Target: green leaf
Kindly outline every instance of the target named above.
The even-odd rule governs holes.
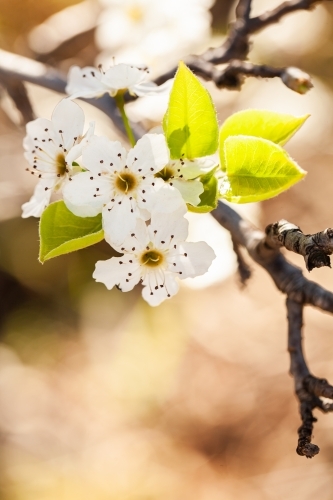
[[[227,176],[221,193],[222,197],[231,202],[238,203],[245,203],[265,200],[275,196],[284,191],[303,178],[307,173],[299,167],[281,147],[265,139],[246,136],[232,136],[226,139],[224,150],[226,162],[226,170]]]
[[[102,228],[102,218],[101,214],[94,217],[81,218],[76,216],[71,212],[67,208],[63,201],[58,201],[49,205],[44,211],[41,217],[39,229],[40,237],[40,246],[39,259],[41,263],[52,258],[90,246],[100,241],[105,237]]]
[[[163,120],[163,127],[167,141],[170,150],[171,158],[178,159],[183,156],[188,159],[198,158],[212,154],[217,151],[218,143],[218,125],[215,108],[209,93],[196,77],[182,61],[179,66],[170,95],[169,105]]]
[[[206,174],[200,177],[200,181],[202,182],[204,189],[203,193],[200,196],[200,203],[196,206],[188,204],[188,210],[192,212],[201,213],[206,213],[211,211],[216,208],[219,194],[218,189],[218,181],[215,175],[215,173],[218,167],[211,170],[211,171]]]
[[[305,115],[301,117],[295,117],[291,115],[278,113],[264,110],[245,110],[232,115],[225,121],[220,130],[220,143],[219,148],[221,165],[223,170],[225,169],[224,148],[224,143],[227,138],[231,136],[240,135],[259,137],[269,140],[280,145],[284,145],[304,123],[310,115]]]

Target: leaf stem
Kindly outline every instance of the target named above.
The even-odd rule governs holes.
[[[130,126],[128,118],[125,111],[125,105],[124,96],[122,92],[118,91],[115,97],[114,97],[122,118],[126,132],[131,145],[133,147],[135,146],[136,142],[133,132]]]

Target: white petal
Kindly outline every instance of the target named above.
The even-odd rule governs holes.
[[[112,246],[119,247],[124,241],[133,231],[136,225],[136,214],[131,211],[132,207],[131,202],[126,196],[116,196],[112,209],[110,204],[105,207],[102,212],[103,216],[103,227],[106,241]]]
[[[105,137],[98,137],[94,136],[90,140],[88,144],[84,149],[82,155],[82,163],[85,168],[96,174],[104,172],[112,172],[121,170],[125,166],[127,153],[119,141],[111,141]]]
[[[127,163],[129,167],[132,170],[144,175],[148,173],[152,175],[162,169],[169,161],[169,153],[165,139],[164,134],[146,134],[139,140],[135,146],[128,154]]]
[[[136,225],[131,234],[125,238],[124,242],[119,246],[112,245],[114,249],[121,253],[139,253],[143,251],[146,247],[150,241],[150,238],[148,233],[148,229],[144,221],[140,219],[136,219]]]
[[[140,97],[147,96],[153,96],[157,95],[166,94],[170,92],[173,83],[173,79],[169,79],[161,85],[157,86],[154,82],[146,82],[135,85],[129,89],[132,93]]]
[[[33,160],[36,156],[43,157],[49,162],[57,155],[56,151],[59,152],[58,143],[59,141],[54,131],[54,126],[50,120],[39,118],[28,123],[26,127],[27,135],[23,142],[25,148],[28,153],[26,157],[31,165]]]
[[[204,190],[203,185],[200,181],[196,180],[175,179],[172,181],[174,187],[179,190],[185,202],[190,204],[194,206],[198,205],[200,202],[200,195]]]
[[[110,199],[111,190],[109,181],[103,177],[94,176],[89,172],[82,172],[72,177],[72,180],[67,182],[64,187],[63,192],[64,201],[67,207],[71,212],[80,217],[93,217],[102,212],[102,208]]]
[[[46,206],[48,206],[52,192],[52,189],[45,190],[45,185],[41,182],[36,185],[33,195],[30,200],[22,205],[23,214],[22,212],[22,218],[27,218],[31,216],[40,217]]]
[[[173,247],[175,243],[184,242],[188,235],[188,221],[183,217],[185,213],[184,209],[182,207],[171,214],[152,212],[151,223],[148,227],[151,240],[157,248],[166,247]]]
[[[98,261],[96,264],[95,270],[92,277],[98,282],[104,283],[109,290],[113,288],[114,286],[119,285],[120,289],[124,291],[132,290],[135,285],[140,281],[140,267],[137,261],[129,254],[119,257],[114,257],[105,261]]]
[[[216,256],[212,248],[205,242],[198,242],[194,243],[190,242],[185,242],[180,244],[170,257],[177,266],[170,266],[170,270],[175,269],[178,273],[181,272],[179,277],[182,279],[203,275],[207,272],[212,262]]]
[[[209,156],[211,157],[207,157],[192,159],[186,159],[171,161],[173,163],[174,167],[183,178],[187,180],[189,179],[193,179],[199,176],[207,173],[218,164],[218,160],[213,156]]]
[[[29,136],[34,144],[37,139],[39,143],[44,139],[48,139],[53,132],[53,125],[51,121],[43,118],[39,118],[27,123],[26,128],[27,133],[27,137],[25,138],[24,143]]]
[[[55,131],[58,135],[60,141],[64,148],[65,153],[69,151],[75,144],[78,137],[82,136],[83,132],[85,118],[83,110],[75,103],[68,99],[63,99],[55,108],[52,115],[52,121]]]
[[[80,68],[77,66],[72,66],[69,71],[68,76],[68,83],[66,87],[66,93],[69,94],[71,99],[82,97],[89,98],[98,97],[107,92],[107,88],[103,84],[101,81],[102,75],[99,70],[93,67],[88,67]]]
[[[125,64],[117,64],[106,71],[105,75],[103,75],[102,80],[103,83],[112,90],[127,89],[140,82],[144,76],[144,73],[136,67]]]
[[[186,210],[187,211],[185,203],[178,189],[175,188],[167,183],[163,183],[163,185],[156,186],[156,189],[149,200],[146,200],[149,202],[148,209],[152,212],[171,213],[179,209],[183,209],[185,214]]]
[[[157,306],[161,304],[164,300],[173,296],[177,293],[179,289],[179,285],[173,275],[169,273],[157,276],[155,272],[155,277],[152,272],[148,274],[145,278],[143,282],[144,286],[142,293],[143,298],[152,306]]]
[[[82,138],[80,142],[70,149],[70,150],[66,157],[66,161],[70,166],[74,160],[75,161],[78,157],[82,155],[83,148],[86,147],[93,136],[95,128],[95,122],[90,122],[89,127],[87,131]]]

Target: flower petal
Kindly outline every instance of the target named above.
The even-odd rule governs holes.
[[[214,155],[206,157],[193,159],[185,159],[177,160],[174,162],[172,161],[174,168],[182,175],[185,180],[193,179],[199,176],[207,173],[218,164],[218,160],[217,160]]]
[[[166,94],[170,92],[173,83],[173,79],[169,79],[161,85],[157,85],[153,82],[146,82],[140,83],[131,87],[130,92],[140,97],[149,96],[153,96],[157,95]]]
[[[173,186],[178,189],[182,196],[185,202],[190,204],[196,207],[200,202],[200,195],[204,190],[203,185],[200,181],[196,180],[173,179]]]
[[[83,148],[86,147],[89,142],[93,136],[95,128],[95,122],[90,122],[89,125],[88,129],[84,135],[79,143],[72,147],[66,157],[66,161],[70,166],[74,160],[75,161],[78,157],[82,155]]]
[[[128,197],[124,196],[117,196],[111,208],[110,204],[105,207],[102,212],[103,216],[103,227],[106,241],[112,246],[119,247],[124,241],[133,231],[136,225],[136,215],[132,209],[132,204]]]
[[[36,217],[40,217],[42,213],[46,207],[50,202],[50,198],[52,193],[52,189],[45,189],[45,185],[40,181],[36,186],[33,195],[30,200],[22,205],[23,214],[22,212],[22,218],[27,218],[31,216]]]
[[[180,279],[184,279],[188,277],[195,277],[206,273],[216,256],[212,248],[205,242],[185,242],[180,244],[174,252],[170,253],[170,258],[175,265],[170,266],[170,270],[175,269],[180,273]]]
[[[23,142],[24,147],[27,152],[25,156],[31,165],[36,157],[43,158],[48,162],[55,157],[55,151],[58,150],[58,138],[54,131],[54,127],[51,121],[43,118],[39,118],[28,123],[26,127],[27,134]]]
[[[137,254],[143,251],[146,247],[150,241],[150,238],[148,233],[148,229],[144,221],[140,219],[137,219],[135,228],[134,228],[132,233],[126,237],[123,243],[119,246],[112,245],[114,249],[119,252],[123,252],[128,253]]]
[[[128,153],[127,164],[131,170],[143,175],[150,174],[152,175],[162,169],[169,161],[169,154],[165,138],[163,134],[146,134],[139,140],[133,149]]]
[[[153,212],[151,218],[151,223],[148,227],[150,238],[151,240],[157,248],[167,247],[173,248],[175,243],[182,242],[188,237],[188,221],[183,217],[187,209],[182,207],[171,214]]]
[[[68,99],[63,99],[55,108],[52,115],[52,123],[62,145],[65,153],[71,149],[82,135],[83,133],[84,123],[85,119],[83,110],[75,103]]]
[[[107,70],[103,76],[102,81],[104,85],[113,90],[128,89],[137,84],[145,77],[143,71],[136,67],[121,63],[114,66]]]
[[[109,290],[117,285],[123,291],[129,291],[133,289],[136,284],[140,281],[140,267],[138,262],[130,255],[126,255],[119,257],[114,257],[105,261],[98,261],[96,264],[95,270],[92,277],[98,282],[104,283]]]
[[[84,148],[82,156],[82,163],[85,168],[96,174],[101,173],[112,173],[120,170],[125,166],[127,153],[119,141],[111,141],[105,137],[98,137],[94,136],[90,140],[87,146]]]
[[[171,213],[179,209],[183,209],[186,213],[186,205],[179,190],[175,188],[167,183],[156,183],[155,190],[147,200],[147,209],[152,212]]]
[[[80,68],[77,66],[72,66],[69,71],[68,76],[68,83],[66,87],[66,93],[70,95],[70,99],[74,99],[80,97],[91,98],[95,97],[99,97],[107,91],[107,87],[101,82],[102,76],[101,72],[97,69],[93,67],[88,67]]]
[[[103,207],[110,199],[110,181],[104,177],[92,176],[91,172],[82,172],[72,177],[71,181],[66,182],[63,191],[64,202],[69,210],[75,215],[81,217],[93,217],[102,212]]]
[[[144,299],[152,306],[157,306],[161,304],[164,300],[173,296],[177,293],[179,289],[179,285],[175,278],[171,273],[157,275],[157,273],[148,273],[143,281],[144,287],[142,291],[142,295]]]

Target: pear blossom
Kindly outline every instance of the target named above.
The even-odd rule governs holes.
[[[26,170],[40,179],[30,200],[22,206],[23,212],[22,217],[26,218],[30,216],[40,217],[45,207],[49,204],[52,192],[61,190],[77,171],[81,169],[73,165],[74,160],[81,156],[83,148],[94,132],[94,123],[90,123],[87,133],[83,134],[84,124],[84,114],[82,109],[76,104],[68,100],[62,100],[54,109],[51,120],[40,118],[27,123],[27,134],[24,140],[25,156],[30,165]]]
[[[66,90],[72,100],[78,97],[89,98],[99,97],[107,92],[112,96],[116,95],[118,91],[128,90],[130,94],[138,96],[144,96],[160,94],[170,90],[172,80],[167,81],[163,85],[159,86],[152,82],[146,82],[144,81],[149,70],[145,67],[137,67],[121,63],[113,66],[104,72],[101,68],[87,67],[81,68],[77,66],[72,66],[69,71],[68,76],[68,82]]]
[[[179,190],[185,202],[197,207],[200,202],[200,194],[203,193],[204,189],[202,182],[200,182],[199,177],[209,172],[217,163],[213,157],[207,157],[192,159],[187,159],[183,156],[178,160],[170,159],[166,166],[155,176],[163,178],[163,180]]]
[[[179,191],[155,176],[168,162],[169,155],[165,139],[162,134],[145,134],[128,153],[118,141],[111,141],[104,137],[94,137],[83,151],[82,160],[83,167],[86,171],[78,174],[72,178],[72,182],[66,184],[63,193],[64,201],[68,209],[78,216],[83,217],[92,217],[102,212],[103,226],[106,240],[114,246],[121,244],[130,233],[134,230],[137,219],[149,220],[152,210],[169,213],[185,205]]]
[[[185,212],[184,208],[181,208],[171,214],[152,213],[150,225],[146,226],[144,220],[138,220],[132,233],[126,239],[121,246],[115,249],[124,255],[117,257],[113,257],[105,261],[97,261],[93,277],[98,282],[104,283],[107,288],[111,289],[115,286],[123,292],[131,291],[139,282],[143,284],[142,297],[152,306],[156,306],[177,293],[179,288],[178,280],[202,275],[206,273],[215,257],[215,253],[207,243],[203,242],[194,243],[185,241],[188,235],[188,222],[183,216]]]

